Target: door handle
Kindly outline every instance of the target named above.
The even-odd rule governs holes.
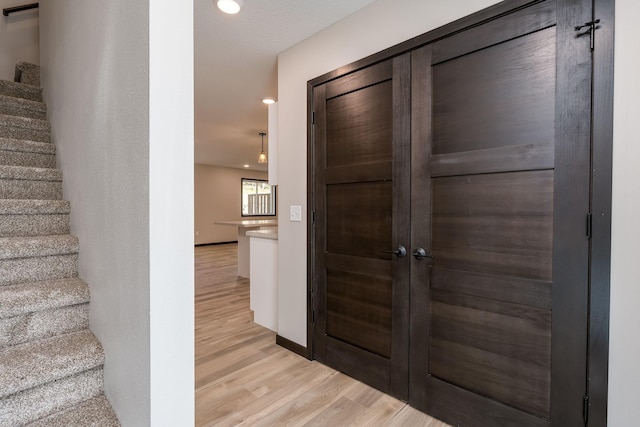
[[[400,258],[406,256],[407,253],[406,248],[401,245],[395,250],[383,250],[379,252],[386,253],[390,253],[395,255]]]
[[[425,258],[428,258],[433,259],[433,256],[427,254],[425,250],[422,248],[418,248],[414,250],[412,254],[416,259],[421,260]]]

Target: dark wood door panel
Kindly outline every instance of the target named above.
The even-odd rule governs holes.
[[[532,364],[548,370],[550,350],[550,310],[532,309],[522,309],[511,304],[474,297],[434,292],[434,300],[432,307],[433,338],[455,343],[474,349],[479,349],[485,352]],[[432,369],[431,374],[437,374]]]
[[[326,164],[327,168],[388,161],[391,157],[392,151],[393,114],[392,109],[392,81],[388,80],[326,101]]]
[[[451,424],[456,426],[503,427],[549,427],[548,420],[529,414],[511,406],[503,404],[495,400],[472,392],[437,378],[432,378],[431,391],[441,397],[436,404],[429,402],[425,408],[426,412],[436,417],[446,419]]]
[[[488,216],[541,216],[545,217],[553,215],[553,198],[554,172],[549,170],[543,171],[532,171],[504,174],[491,174],[444,178],[433,179],[434,186],[432,198],[434,205],[434,212],[440,215],[479,217]]]
[[[552,216],[514,216],[500,215],[481,217],[438,215],[434,213],[434,227],[437,231],[433,237],[433,251],[445,250],[454,251],[458,249],[495,253],[511,253],[515,255],[521,255],[530,256],[535,263],[537,258],[542,258],[542,262],[550,263],[550,256],[552,244],[551,232],[552,228]],[[550,274],[546,277],[550,279]]]
[[[546,29],[515,39],[433,66],[433,142],[432,151],[434,155],[528,144],[547,144],[554,141],[555,113],[554,101],[555,85],[555,27]]]
[[[429,327],[424,357],[427,393],[435,406],[447,397],[435,395],[436,378],[455,387],[451,393],[461,389],[518,410],[512,413],[513,419],[523,422],[531,416],[549,420],[551,396],[551,315],[549,297],[552,287],[555,124],[555,27],[516,37],[432,66],[432,106],[433,128],[431,143],[431,252],[433,257],[429,315],[424,319]],[[459,35],[459,42],[478,48],[477,42]],[[509,295],[515,291],[524,291],[522,296]]]
[[[551,280],[552,239],[553,171],[526,172],[432,179],[433,198],[432,219],[432,253],[434,257],[434,268],[443,268],[489,274],[495,276],[514,277],[547,281]]]
[[[357,274],[327,269],[328,289],[329,298],[336,298],[336,305],[343,301],[348,302],[352,301],[356,304],[366,307],[372,311],[377,310],[389,312],[391,307],[390,300],[392,289],[391,278],[382,278],[365,274]]]
[[[551,310],[523,306],[496,300],[434,290],[432,297],[429,371],[431,375],[538,416],[549,417],[549,408],[551,321]]]
[[[387,393],[393,393],[391,386],[392,368],[388,358],[379,355],[337,339],[327,336],[326,339],[326,351],[321,361],[326,364],[336,369],[361,381]]]
[[[327,335],[341,340],[387,358],[391,357],[391,347],[392,285],[391,280],[337,271],[327,270],[327,324],[326,331]]]
[[[442,268],[434,268],[431,274],[430,284],[432,289],[454,292],[461,294],[487,298],[520,305],[547,309],[551,309],[551,282],[527,279],[519,277],[507,276],[499,276],[467,271],[453,270]]]
[[[539,417],[547,418],[549,413],[549,388],[548,368],[462,345],[433,338],[431,348],[430,369],[435,377],[485,397],[489,398]]]
[[[514,276],[520,278],[543,278],[550,275],[552,269],[549,263],[550,259],[543,256],[532,257],[530,254],[516,254],[505,252],[494,252],[465,249],[457,249],[453,250],[439,249],[434,246],[433,253],[439,267],[434,268],[460,269],[493,276],[502,277],[507,277]]]
[[[402,258],[390,253],[401,245],[409,246],[408,218],[409,198],[410,133],[408,128],[410,64],[408,53],[330,81],[314,89],[316,125],[314,135],[314,188],[316,219],[314,298],[317,315],[314,329],[315,355],[321,361],[399,398],[406,399],[408,394],[408,257]]]
[[[320,257],[326,270],[330,270],[339,271],[356,274],[373,276],[386,279],[392,279],[392,263],[387,260],[381,259],[377,259],[340,255],[332,253],[325,253],[324,257]]]
[[[556,8],[554,2],[548,1],[542,1],[500,17],[495,17],[487,22],[442,39],[433,45],[432,54],[432,63],[436,64],[491,46],[556,25]]]
[[[581,414],[580,389],[584,390],[586,321],[583,293],[587,286],[584,248],[585,236],[578,231],[583,219],[579,212],[583,197],[589,193],[589,180],[580,174],[587,170],[584,147],[578,143],[588,119],[582,115],[588,108],[586,69],[589,53],[569,31],[566,21],[569,11],[588,11],[588,2],[562,3],[561,26],[555,27],[557,1],[541,1],[443,39],[414,53],[413,81],[418,87],[413,94],[415,130],[416,156],[412,195],[423,208],[412,210],[412,240],[430,251],[433,258],[413,264],[412,273],[412,304],[411,403],[457,426],[577,426]],[[572,289],[578,301],[570,299],[568,289]],[[569,209],[569,200],[579,201]]]
[[[392,206],[393,202],[392,183],[388,181],[369,183],[337,184],[327,186],[326,202],[327,206],[327,251],[331,253],[372,258],[391,259],[389,254],[384,254],[382,250],[392,250]]]

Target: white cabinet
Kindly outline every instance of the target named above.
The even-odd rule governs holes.
[[[278,263],[277,256],[278,249],[277,228],[273,227],[265,229],[248,231],[246,233],[250,240],[250,305],[254,313],[254,322],[274,331],[277,332],[277,283],[278,279],[277,268]]]

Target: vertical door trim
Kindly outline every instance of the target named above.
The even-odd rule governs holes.
[[[613,125],[614,52],[615,0],[594,0],[594,13],[593,18],[601,21],[595,35],[595,46],[593,54],[592,126],[592,192],[591,209],[593,221],[592,227],[590,273],[590,313],[588,360],[588,427],[605,427],[607,423],[609,344],[611,239],[612,173]]]
[[[319,197],[318,192],[325,191],[325,172],[319,173],[323,166],[317,163],[325,159],[326,133],[325,135],[326,111],[325,99],[326,95],[326,84],[312,88],[312,110],[310,114],[310,119],[313,145],[311,149],[310,154],[314,160],[313,164],[308,170],[313,193],[311,198],[308,222],[312,223],[312,232],[308,249],[309,255],[313,255],[310,281],[308,285],[311,289],[308,296],[313,302],[309,314],[312,325],[312,334],[309,338],[314,340],[312,358],[317,359],[318,351],[325,352],[324,335],[319,333],[316,324],[323,325],[325,321],[324,312],[320,310],[320,301],[324,301],[326,289],[320,294],[316,281],[320,273],[325,276],[325,267],[324,262],[319,262],[317,251],[317,246],[326,247],[325,242],[326,237],[324,232],[320,234],[321,241],[318,240],[318,235],[315,231],[320,228],[324,230],[326,225],[324,213],[326,200],[326,194]],[[324,352],[319,357],[325,359]],[[322,139],[321,143],[317,143],[317,139]],[[321,126],[314,126],[320,121]],[[321,206],[318,206],[319,201],[323,202]],[[316,208],[318,212],[314,215]]]
[[[314,87],[309,81],[307,84],[307,301],[307,357],[310,361],[314,359],[314,319],[315,303],[314,296],[315,288],[314,283],[316,259],[315,248],[315,176],[315,160],[314,151],[315,147],[314,132],[314,119],[315,115],[314,100]]]
[[[431,216],[424,213],[431,212],[431,174],[430,165],[432,122],[431,101],[432,97],[431,56],[432,46],[428,45],[412,51],[412,93],[411,154],[412,158],[411,207],[411,252],[421,246],[429,255],[431,251]],[[430,301],[430,280],[431,258],[412,261],[410,289],[410,341],[412,349],[410,353],[410,386],[409,403],[425,411],[429,396],[428,390],[418,385],[427,383],[424,366],[428,361],[416,359],[417,354],[428,355],[428,331],[420,330],[413,325],[429,325],[430,313],[430,304],[419,304],[420,301]],[[424,183],[426,188],[417,186]]]
[[[412,166],[411,145],[411,54],[407,53],[393,58],[393,138],[392,147],[393,223],[392,227],[393,247],[405,246],[409,251],[411,247],[411,235],[410,231],[411,219],[409,212],[412,196],[410,191]],[[391,368],[394,372],[390,377],[390,394],[404,400],[408,399],[409,393],[409,337],[410,321],[408,312],[410,300],[409,295],[411,255],[407,254],[406,258],[393,260],[392,297],[392,346],[394,353],[391,359]]]
[[[565,408],[583,408],[587,385],[588,354],[589,254],[590,243],[586,234],[586,218],[590,210],[591,184],[591,121],[592,59],[589,33],[576,31],[575,27],[591,20],[592,12],[592,0],[557,0],[556,51],[556,104],[554,198],[552,324],[555,328],[551,337],[552,348],[551,371],[551,418],[553,426],[573,426],[584,425],[583,411],[576,410],[569,411]]]

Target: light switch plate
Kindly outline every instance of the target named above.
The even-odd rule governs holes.
[[[297,206],[293,205],[291,206],[290,207],[290,221],[295,222],[301,222],[302,220],[302,213],[301,206]]]

